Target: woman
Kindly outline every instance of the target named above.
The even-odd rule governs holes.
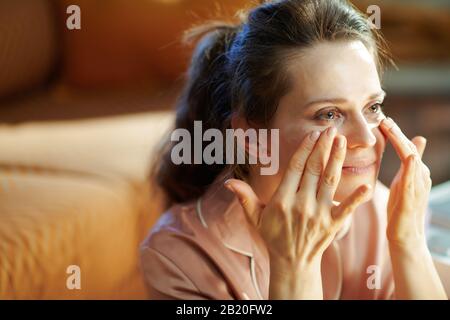
[[[427,142],[422,136],[408,140],[393,120],[384,116],[382,106],[385,95],[380,83],[385,53],[382,40],[364,16],[346,1],[332,0],[283,0],[265,2],[250,11],[238,26],[216,23],[194,30],[194,36],[203,36],[194,54],[185,90],[179,102],[176,127],[193,133],[195,120],[202,121],[204,130],[214,128],[221,130],[258,128],[279,129],[279,171],[273,175],[260,175],[261,162],[251,165],[207,164],[177,165],[170,158],[173,144],[168,144],[157,169],[157,178],[167,195],[171,206],[161,218],[142,245],[141,256],[146,281],[152,298],[161,299],[390,299],[447,299],[426,245],[424,223],[428,195],[431,187],[430,172],[421,160]],[[401,167],[389,189],[376,180],[387,139],[391,142],[401,160]],[[248,140],[244,149],[248,157],[255,148]]]

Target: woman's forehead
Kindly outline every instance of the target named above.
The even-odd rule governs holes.
[[[288,71],[291,79],[291,93],[296,99],[309,100],[321,100],[333,98],[358,99],[377,92],[381,92],[381,86],[376,64],[372,55],[362,42],[358,41],[337,41],[335,42],[326,42],[317,44],[303,51],[297,57],[289,59]]]

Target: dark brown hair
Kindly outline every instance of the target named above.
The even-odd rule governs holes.
[[[191,41],[201,39],[198,43],[193,55],[184,90],[178,101],[175,128],[184,128],[193,134],[195,120],[202,121],[203,129],[216,128],[223,132],[230,127],[231,116],[235,112],[244,117],[249,124],[268,126],[277,109],[280,98],[290,89],[290,78],[286,69],[287,59],[301,50],[321,41],[352,40],[361,40],[373,54],[381,76],[384,61],[387,56],[386,44],[379,32],[373,28],[367,17],[346,0],[280,0],[278,1],[261,1],[258,6],[241,15],[241,22],[237,24],[221,22],[212,22],[192,29],[186,33],[186,40]],[[169,204],[176,202],[184,202],[201,196],[217,177],[227,169],[242,179],[248,172],[244,166],[193,164],[175,165],[171,160],[171,151],[174,144],[168,141],[161,152],[161,157],[157,161],[153,171],[158,183],[167,195]]]

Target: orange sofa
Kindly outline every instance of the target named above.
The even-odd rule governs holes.
[[[135,299],[146,298],[146,292],[139,271],[138,246],[161,211],[159,198],[155,197],[157,193],[146,179],[150,163],[153,148],[157,146],[161,136],[171,124],[173,114],[162,112],[91,120],[50,123],[32,123],[14,126],[0,124],[0,299]],[[80,289],[69,290],[66,283],[70,275],[67,268],[72,265],[80,266]]]
[[[172,112],[151,112],[152,106],[148,99],[147,88],[131,91],[126,94],[108,93],[84,93],[62,83],[62,40],[55,13],[58,1],[42,0],[0,1],[0,107],[0,299],[143,299],[147,297],[139,268],[138,246],[161,211],[161,198],[147,178],[154,149],[170,126],[173,118]],[[67,286],[73,265],[79,267],[81,289],[71,289]],[[135,112],[129,115],[113,115],[124,111]],[[116,107],[117,112],[103,112]],[[159,105],[167,103],[157,98]]]

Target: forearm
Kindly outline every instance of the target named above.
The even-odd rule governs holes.
[[[269,294],[269,299],[276,300],[322,300],[323,296],[322,281],[320,265],[320,261],[300,266],[291,266],[284,262],[271,260],[271,268]]]
[[[389,244],[391,258],[395,285],[395,294],[397,299],[414,299],[418,300],[433,299],[447,299],[443,286],[434,265],[432,258],[425,241],[421,241],[418,245],[405,245],[395,242],[390,241]]]

